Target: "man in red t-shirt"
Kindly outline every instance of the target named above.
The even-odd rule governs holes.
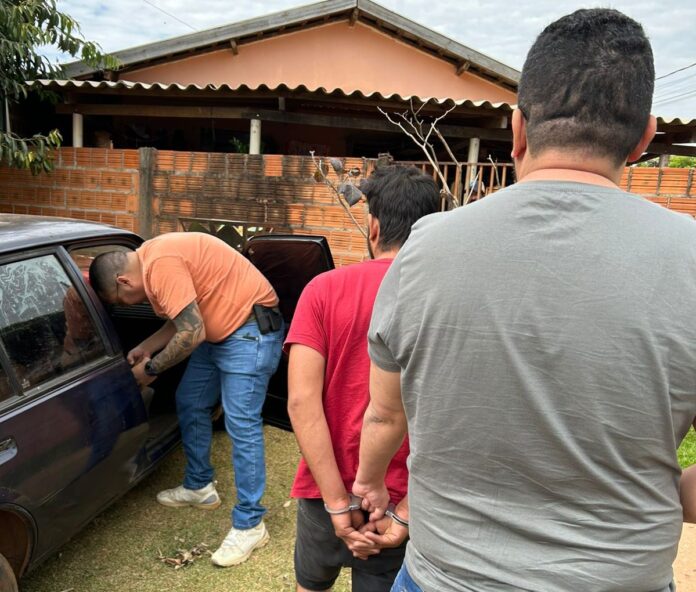
[[[365,524],[359,501],[349,495],[357,470],[362,419],[369,400],[369,359],[367,351],[367,334],[375,298],[381,281],[417,219],[438,210],[439,192],[433,180],[413,167],[391,166],[377,169],[362,186],[368,205],[368,244],[371,260],[322,274],[307,285],[299,301],[285,345],[290,355],[288,389],[290,418],[303,455],[292,489],[292,496],[298,498],[297,534],[295,550],[295,568],[298,590],[322,591],[330,589],[344,566],[352,567],[353,590],[364,592],[389,591],[403,560],[408,529],[407,470],[408,443],[404,443],[389,467],[386,482],[394,507],[387,518],[376,524]]]

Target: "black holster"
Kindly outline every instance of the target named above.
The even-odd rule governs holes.
[[[281,330],[283,319],[282,315],[277,307],[272,308],[256,304],[253,307],[253,311],[260,333],[265,334]]]

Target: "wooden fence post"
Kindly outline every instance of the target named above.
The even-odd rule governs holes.
[[[157,149],[149,147],[139,148],[139,168],[138,213],[137,218],[138,228],[138,232],[143,238],[147,239],[152,238],[153,234],[154,201],[153,197],[152,182],[153,175],[156,162],[156,157]]]

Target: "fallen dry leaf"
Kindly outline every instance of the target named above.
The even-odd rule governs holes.
[[[157,559],[164,563],[164,564],[172,567],[176,570],[191,564],[195,562],[196,559],[204,555],[210,555],[212,554],[205,543],[200,543],[189,550],[183,549],[179,549],[173,557],[166,557],[160,550]],[[177,541],[183,540],[177,537]]]

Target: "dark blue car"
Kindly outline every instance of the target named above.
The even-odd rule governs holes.
[[[123,354],[162,325],[148,304],[106,310],[86,281],[90,260],[105,250],[137,248],[143,239],[130,232],[87,222],[27,216],[0,215],[0,590],[16,590],[16,579],[57,549],[99,513],[151,471],[180,441],[173,395],[184,365],[170,369],[154,383],[155,393],[140,393]],[[246,255],[265,273],[278,292],[286,321],[290,321],[298,295],[311,277],[334,266],[324,238],[269,235],[251,241]],[[285,363],[272,381],[264,412],[267,422],[287,429]]]

